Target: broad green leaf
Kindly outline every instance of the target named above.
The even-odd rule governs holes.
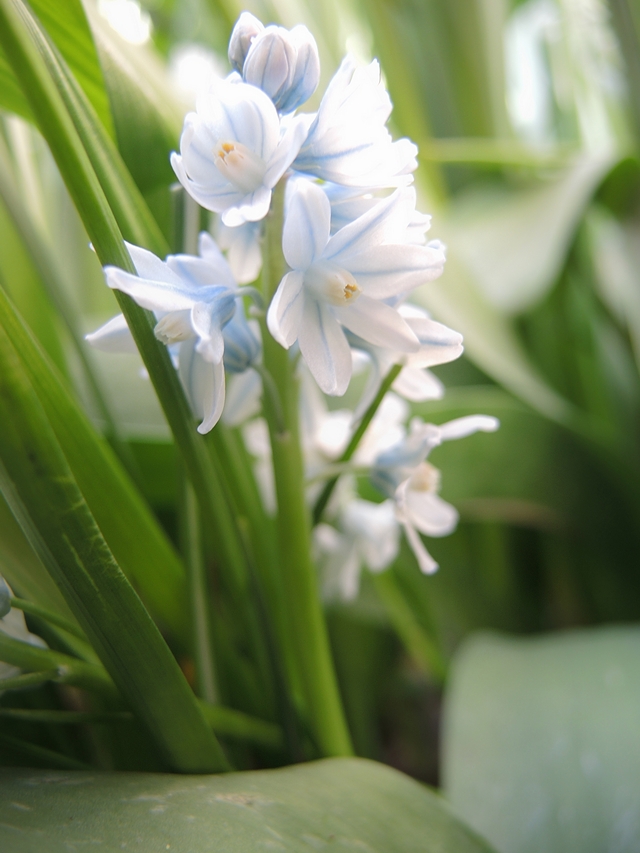
[[[490,303],[502,313],[512,315],[524,311],[540,300],[553,285],[563,265],[577,226],[593,194],[617,160],[609,154],[597,156],[582,156],[567,168],[550,179],[535,182],[532,186],[500,191],[490,185],[470,190],[457,198],[444,223],[436,222],[437,233],[447,242],[450,254],[459,257],[473,276],[477,286]]]
[[[0,490],[21,527],[51,575],[114,682],[152,734],[170,769],[188,772],[225,770],[225,757],[173,655],[111,553],[82,494],[14,346],[4,330],[0,337]]]
[[[30,6],[38,17],[74,74],[97,114],[104,128],[110,135],[114,134],[112,117],[102,71],[90,29],[80,0],[32,0]],[[0,106],[33,121],[33,113],[4,55],[0,52]]]
[[[610,849],[626,853],[637,850],[640,830],[640,659],[640,631],[634,627],[607,627],[525,639],[491,635],[477,635],[460,650],[454,664],[446,698],[443,761],[444,789],[455,811],[504,853],[597,853]]]
[[[490,853],[490,848],[451,815],[446,803],[417,782],[381,764],[357,759],[334,759],[276,770],[227,774],[223,776],[183,777],[133,773],[126,774],[13,770],[0,771],[0,845],[5,853],[37,853],[46,837],[47,853],[66,853],[71,848],[97,844],[106,853],[113,853],[134,844],[139,853],[171,850],[201,853],[214,850],[226,853],[267,849],[306,853],[311,850],[362,851],[393,853]]]

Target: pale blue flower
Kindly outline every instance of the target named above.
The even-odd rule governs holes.
[[[424,423],[419,419],[412,420],[410,434],[395,446],[378,455],[374,461],[371,473],[371,480],[381,493],[395,502],[396,520],[403,526],[407,540],[414,552],[421,570],[429,575],[439,567],[426,549],[418,533],[434,537],[446,536],[456,528],[459,513],[438,495],[440,484],[440,472],[426,460],[431,450],[443,442],[468,436],[478,431],[493,432],[499,427],[499,421],[493,417],[482,415],[475,415],[460,418],[438,426]]]
[[[106,266],[104,271],[108,286],[130,295],[138,305],[154,312],[157,319],[155,336],[169,347],[195,414],[203,419],[198,429],[201,433],[208,432],[220,418],[225,400],[224,352],[225,348],[224,328],[231,320],[236,310],[236,300],[242,293],[236,286],[229,266],[210,235],[202,232],[199,242],[200,257],[174,254],[163,261],[145,249],[127,244],[138,273],[137,277],[117,267]],[[86,338],[92,345],[106,351],[130,351],[134,346],[124,318],[120,315]],[[236,347],[238,336],[234,334],[233,341]]]
[[[417,148],[409,139],[394,141],[385,125],[393,108],[389,96],[381,80],[379,63],[375,60],[368,66],[359,66],[353,57],[347,56],[329,84],[304,142],[294,163],[294,168],[325,180],[349,186],[370,188],[400,186],[412,183],[412,173],[417,167]]]
[[[323,596],[329,600],[337,598],[347,601],[356,599],[359,589],[360,575],[363,564],[371,572],[378,573],[386,569],[396,559],[399,549],[399,527],[395,515],[393,500],[388,500],[379,504],[353,497],[346,502],[338,518],[339,530],[327,524],[320,524],[314,530],[314,545],[319,554],[323,580]]]
[[[209,92],[198,97],[196,112],[187,114],[180,142],[180,154],[172,153],[171,164],[179,180],[189,194],[204,208],[222,214],[222,221],[229,226],[237,226],[249,221],[260,221],[268,212],[273,188],[292,163],[306,135],[310,119],[306,116],[292,117],[282,126],[273,101],[263,92],[254,86],[232,79],[215,83]]]
[[[351,377],[352,357],[343,326],[370,344],[400,352],[417,352],[421,346],[418,338],[397,310],[384,302],[436,277],[442,272],[444,257],[443,251],[402,242],[415,206],[415,193],[412,188],[399,189],[348,225],[330,236],[331,208],[326,194],[311,181],[298,180],[289,184],[283,235],[283,253],[292,271],[285,275],[270,305],[267,318],[269,329],[276,340],[287,349],[298,341],[301,353],[317,383],[326,394],[339,395],[344,393]]]

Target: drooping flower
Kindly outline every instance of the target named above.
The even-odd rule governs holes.
[[[393,105],[381,79],[379,63],[375,60],[368,66],[359,66],[353,57],[347,56],[330,82],[304,142],[294,163],[294,168],[327,181],[349,186],[370,188],[402,186],[412,182],[412,173],[417,167],[417,148],[409,139],[401,139],[394,142],[386,126]]]
[[[441,249],[404,243],[405,232],[415,207],[415,191],[411,188],[399,189],[334,234],[330,234],[331,207],[326,194],[313,182],[302,179],[290,183],[283,232],[283,253],[292,270],[283,277],[269,308],[267,320],[272,336],[287,349],[297,340],[306,363],[321,389],[331,395],[343,395],[349,383],[352,367],[351,352],[342,326],[373,345],[401,352],[417,352],[421,343],[408,323],[386,301],[437,277],[443,269],[444,255]]]
[[[292,117],[282,126],[275,107],[269,96],[256,87],[237,80],[228,79],[214,84],[210,91],[198,98],[196,112],[187,114],[180,142],[180,154],[171,153],[171,164],[180,182],[189,194],[204,208],[221,214],[224,225],[233,226],[261,220],[268,212],[273,188],[292,163],[307,133],[309,116]]]
[[[430,575],[439,567],[426,549],[418,533],[434,537],[446,536],[457,526],[458,516],[457,510],[438,495],[440,484],[440,472],[426,460],[431,450],[443,442],[468,436],[478,431],[491,432],[499,428],[499,421],[493,417],[482,415],[474,415],[460,418],[438,426],[414,419],[408,436],[394,447],[380,454],[374,461],[370,479],[382,494],[394,500],[397,521],[403,526],[407,539],[423,572]]]
[[[154,312],[157,319],[155,336],[169,348],[177,363],[179,374],[195,413],[204,419],[197,430],[202,433],[208,432],[220,418],[225,398],[224,363],[224,328],[231,320],[236,309],[236,299],[243,294],[236,286],[229,266],[210,235],[203,231],[199,241],[200,257],[173,254],[163,261],[145,249],[127,244],[138,273],[137,277],[117,267],[108,266],[104,269],[107,285],[130,295],[137,304]],[[93,346],[106,351],[130,351],[135,348],[123,316],[119,315],[86,338]]]

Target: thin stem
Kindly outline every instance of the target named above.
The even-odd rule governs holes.
[[[437,682],[441,684],[446,674],[446,663],[438,646],[419,623],[397,583],[392,570],[373,575],[373,582],[377,592],[386,609],[391,620],[406,648],[416,664]]]
[[[264,365],[274,379],[282,406],[282,423],[270,397],[265,394],[264,409],[270,433],[278,509],[277,524],[288,641],[294,650],[297,681],[302,688],[310,729],[322,755],[332,756],[352,754],[351,742],[338,689],[324,618],[319,597],[316,570],[311,558],[311,527],[304,488],[304,467],[299,436],[298,385],[289,355],[271,336],[263,319],[262,324],[264,356]],[[271,209],[265,223],[263,286],[265,305],[269,303],[286,269],[281,247],[284,199],[284,181],[274,191]]]
[[[189,482],[184,482],[184,501],[183,514],[184,518],[185,562],[187,570],[189,599],[193,638],[193,646],[199,695],[209,703],[215,704],[218,700],[215,662],[212,649],[208,587],[202,545],[199,508],[194,491]]]
[[[402,369],[402,365],[396,364],[389,371],[382,382],[376,396],[365,413],[345,450],[336,464],[342,464],[347,462],[351,459],[368,427],[387,393]],[[328,482],[318,498],[313,511],[313,521],[314,525],[319,523],[339,478],[338,474]]]
[[[86,636],[79,626],[75,625],[64,618],[56,614],[37,604],[20,598],[11,597],[11,607],[40,618],[57,627],[65,631],[81,640],[86,641]]]
[[[5,734],[0,734],[0,742],[31,758],[43,763],[47,767],[53,767],[62,769],[85,770],[94,770],[92,766],[86,763],[54,751],[44,747],[39,746]]]

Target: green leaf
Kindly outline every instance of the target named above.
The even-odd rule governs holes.
[[[63,100],[119,225],[126,239],[136,244],[148,248],[163,257],[167,252],[168,247],[158,225],[126,167],[118,150],[100,122],[99,117],[62,56],[43,29],[41,23],[23,8],[22,14],[34,43],[42,56]]]
[[[605,850],[637,851],[640,795],[640,744],[637,734],[640,727],[640,629],[631,627],[607,627],[528,639],[480,635],[466,643],[455,659],[445,704],[444,787],[455,811],[492,842],[501,853],[600,853]]]
[[[19,355],[4,331],[0,338],[0,488],[16,518],[51,575],[114,682],[153,735],[170,768],[186,772],[218,771],[226,768],[226,760],[170,650],[111,553],[95,521],[31,385]]]
[[[47,853],[66,853],[69,849],[97,843],[107,853],[134,844],[141,853],[170,850],[200,853],[213,850],[242,851],[270,849],[304,853],[316,849],[379,851],[386,853],[490,853],[490,848],[452,816],[445,802],[415,781],[388,767],[360,759],[334,759],[276,770],[227,774],[222,777],[187,778],[154,774],[75,773],[46,772],[20,769],[0,771],[0,847],[7,853],[35,853],[42,850],[42,839],[46,837]]]
[[[499,191],[492,185],[469,190],[458,197],[445,222],[437,225],[451,252],[459,256],[472,274],[479,289],[494,307],[506,315],[518,314],[537,303],[553,285],[561,270],[579,222],[592,196],[617,161],[611,154],[579,157],[572,164],[549,179],[537,181],[528,187]]]
[[[91,103],[105,130],[113,137],[114,131],[109,101],[105,87],[103,73],[82,4],[79,0],[32,0],[30,6],[38,17],[74,74],[86,96]],[[0,106],[33,121],[33,113],[4,55],[0,52]]]
[[[176,179],[169,162],[169,153],[176,149],[182,125],[183,111],[173,96],[167,73],[157,56],[148,48],[133,46],[124,42],[98,13],[88,7],[89,17],[102,65],[112,110],[119,150],[132,176],[141,190],[147,192],[159,186],[167,186]]]
[[[172,547],[106,442],[99,437],[51,364],[21,322],[4,295],[0,292],[0,326],[22,356],[24,366],[90,508],[117,561],[140,590],[143,598],[160,620],[184,636],[186,632],[186,598],[184,569]]]

